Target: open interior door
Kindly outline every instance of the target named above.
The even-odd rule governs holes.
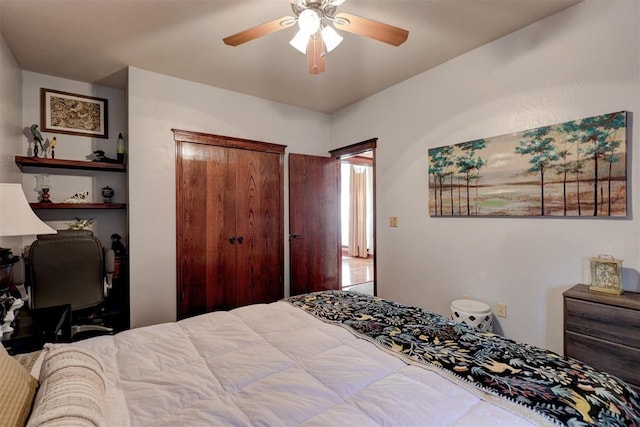
[[[338,199],[339,191],[338,186],[339,162],[336,158],[294,154],[289,154],[289,232],[290,254],[290,294],[295,295],[303,293],[324,290],[340,289],[340,276],[341,256],[338,242],[339,230]]]

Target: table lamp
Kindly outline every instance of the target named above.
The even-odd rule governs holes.
[[[25,195],[20,184],[6,183],[0,183],[0,237],[34,236],[41,234],[54,234],[58,232],[50,227],[37,217],[29,205]],[[0,295],[4,294],[11,285],[13,276],[12,270],[13,265],[21,259],[17,256],[13,256],[11,249],[7,248],[0,248]]]

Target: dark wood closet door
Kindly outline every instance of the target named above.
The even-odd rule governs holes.
[[[282,241],[282,230],[280,226],[280,208],[281,204],[279,186],[281,181],[280,172],[281,156],[277,154],[245,150],[235,150],[237,155],[236,169],[236,232],[238,240],[236,244],[237,285],[235,289],[235,300],[233,306],[240,306],[254,303],[273,302],[283,297],[283,287],[281,273],[281,253],[279,249]]]
[[[291,295],[323,290],[340,289],[340,280],[339,267],[341,263],[338,241],[339,230],[338,213],[338,183],[339,161],[333,158],[294,154],[289,154],[289,197],[290,291]]]
[[[216,310],[227,310],[243,305],[275,301],[283,297],[284,244],[283,233],[284,206],[283,155],[286,146],[173,129],[177,149],[176,172],[176,188],[177,304],[178,319]]]
[[[178,314],[179,319],[211,311],[225,308],[234,302],[233,287],[221,285],[228,283],[231,278],[235,278],[236,264],[236,254],[229,239],[235,236],[235,192],[234,151],[228,148],[201,144],[185,143],[180,146],[180,160],[178,174],[182,191],[178,205],[182,210],[182,229],[179,235],[178,274],[179,279]]]

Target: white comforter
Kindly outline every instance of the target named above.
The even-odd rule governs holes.
[[[293,425],[312,426],[507,426],[532,425],[533,421],[501,408],[490,396],[470,392],[433,371],[407,364],[339,326],[327,324],[285,302],[245,307],[228,312],[214,312],[178,322],[151,326],[82,341],[75,344],[94,350],[103,357],[108,385],[105,413],[110,426],[289,426]]]

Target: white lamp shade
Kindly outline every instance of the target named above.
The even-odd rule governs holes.
[[[50,227],[37,217],[29,205],[20,184],[0,183],[0,236],[4,237],[15,236],[25,236],[43,234],[54,234],[58,232]]]
[[[343,37],[338,34],[332,27],[326,26],[322,31],[322,38],[325,44],[328,53],[336,47],[343,41]]]
[[[303,31],[304,30],[299,30],[294,37],[289,43],[292,46],[305,55],[306,53],[310,35]]]

